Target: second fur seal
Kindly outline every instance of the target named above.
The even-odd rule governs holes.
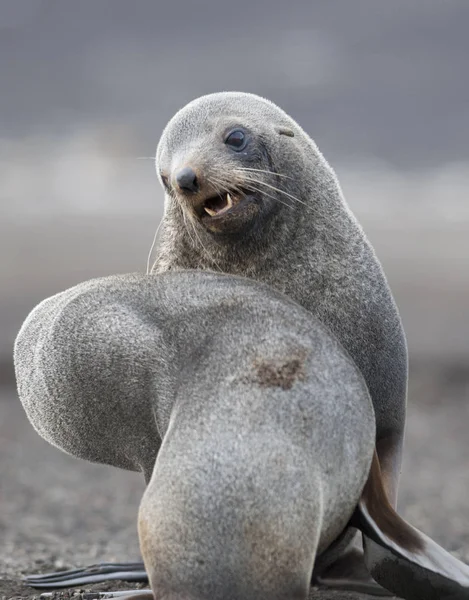
[[[153,271],[184,269],[207,269],[245,276],[267,283],[295,300],[326,324],[349,352],[364,376],[372,398],[376,419],[376,446],[386,491],[392,506],[396,508],[406,413],[407,374],[407,348],[399,314],[380,264],[367,238],[345,201],[336,175],[313,141],[293,119],[272,102],[253,94],[227,92],[203,96],[188,104],[172,118],[163,133],[157,149],[156,166],[158,175],[166,191],[165,210],[161,228],[161,236]],[[357,587],[349,577],[352,554],[345,564],[344,587]],[[337,546],[324,557],[324,570],[342,551]],[[377,593],[370,581],[362,590]]]
[[[312,140],[294,120],[272,102],[251,94],[233,92],[213,94],[194,100],[175,115],[164,131],[158,146],[156,160],[157,172],[166,190],[165,210],[153,272],[180,269],[207,269],[245,276],[264,282],[281,291],[314,314],[331,329],[349,352],[364,376],[374,404],[377,426],[377,449],[389,498],[395,505],[405,419],[407,380],[407,352],[405,338],[398,311],[380,264],[362,229],[346,204],[335,174]]]

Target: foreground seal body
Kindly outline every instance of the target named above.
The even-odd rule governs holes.
[[[42,302],[28,317],[15,342],[15,365],[19,395],[34,427],[49,442],[76,457],[143,472],[148,483],[139,511],[139,539],[155,600],[247,600],[306,599],[316,558],[339,537],[350,520],[365,533],[367,562],[378,581],[407,600],[469,599],[469,569],[401,519],[388,504],[374,447],[376,420],[364,378],[339,342],[307,311],[274,290],[250,280],[194,271],[147,276],[119,276],[89,281]]]
[[[292,118],[271,102],[255,95],[235,92],[213,94],[196,99],[177,113],[165,128],[158,146],[156,160],[157,171],[166,191],[165,210],[161,228],[161,237],[153,270],[157,272],[178,269],[208,269],[246,276],[267,283],[292,298],[319,318],[340,340],[362,372],[371,395],[376,417],[377,449],[387,493],[392,505],[396,504],[406,410],[407,370],[406,342],[397,309],[378,259],[344,199],[335,174],[311,139]]]
[[[355,509],[370,468],[374,446],[374,414],[366,385],[356,366],[326,328],[295,303],[254,282],[207,273],[192,272],[148,277],[136,275],[91,281],[46,300],[29,316],[16,341],[15,360],[19,394],[32,424],[46,440],[77,457],[144,472],[149,483],[140,508],[139,529],[142,553],[155,597],[256,600],[306,598],[316,557],[341,534]]]

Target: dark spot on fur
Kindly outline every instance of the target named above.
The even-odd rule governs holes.
[[[255,382],[264,387],[279,387],[285,390],[291,389],[296,380],[304,381],[304,368],[305,354],[292,357],[288,359],[280,360],[255,359],[254,364],[256,375]]]

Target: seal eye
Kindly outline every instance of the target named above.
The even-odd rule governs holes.
[[[244,148],[246,141],[246,137],[243,131],[239,130],[234,130],[236,131],[231,132],[225,140],[225,144],[229,145],[234,149],[238,151]]]

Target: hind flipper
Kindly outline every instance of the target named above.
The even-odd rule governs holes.
[[[24,578],[25,583],[34,588],[41,589],[56,589],[100,583],[112,580],[118,580],[134,582],[148,582],[148,579],[143,562],[137,562],[133,563],[104,563],[92,565],[82,568],[39,575],[31,575]]]
[[[368,479],[359,502],[353,522],[363,533],[366,563],[373,578],[383,586],[406,600],[469,600],[469,567],[451,555],[427,536],[410,525],[397,514],[389,503],[383,485],[379,461],[375,452]]]
[[[74,593],[73,596],[75,600],[104,600],[110,598],[119,598],[119,600],[154,600],[154,595],[150,589],[144,589],[140,590],[130,590],[107,592],[84,592]],[[39,595],[40,600],[54,600],[57,596],[57,592],[48,592]]]
[[[363,552],[357,548],[352,547],[347,551],[343,553],[326,569],[318,575],[313,575],[313,585],[325,589],[360,593],[375,597],[389,597],[395,594],[385,589],[373,580],[365,564],[364,559]]]

